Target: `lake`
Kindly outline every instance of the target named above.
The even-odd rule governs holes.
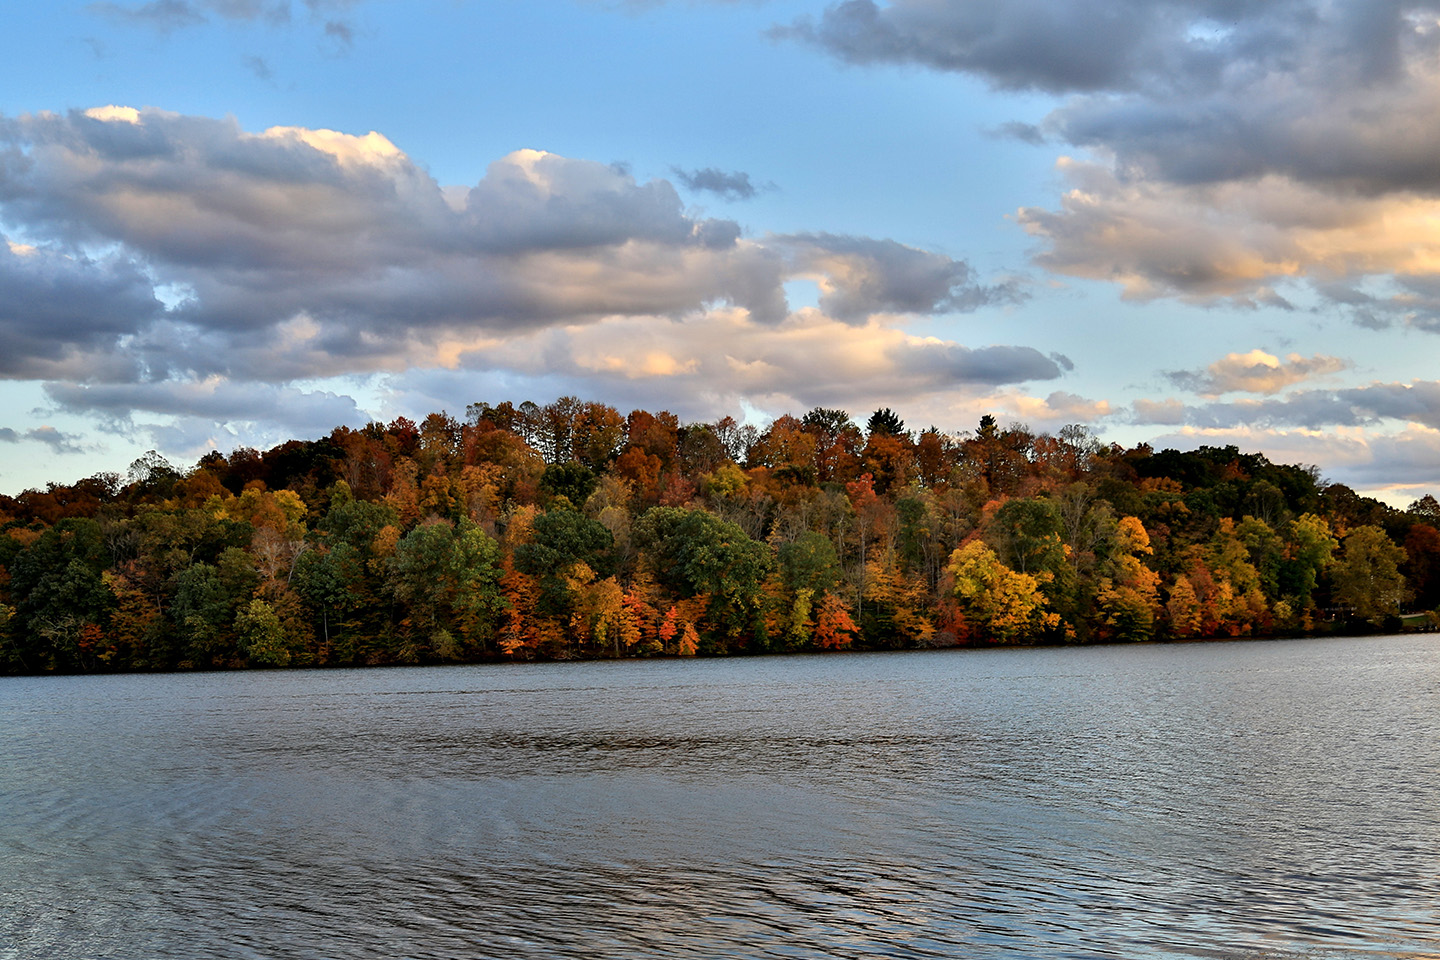
[[[1440,636],[360,670],[0,679],[0,958],[686,958],[1157,957],[1267,958],[1436,957],[1440,948]]]

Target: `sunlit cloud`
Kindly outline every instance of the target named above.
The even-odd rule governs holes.
[[[936,396],[1059,379],[1074,365],[1060,353],[1004,343],[975,346],[906,331],[912,320],[1014,303],[1023,295],[1011,280],[988,284],[966,261],[886,239],[824,233],[744,236],[736,223],[689,213],[668,180],[640,181],[622,167],[521,149],[490,163],[482,180],[465,188],[443,187],[386,135],[278,125],[253,134],[235,122],[112,105],[63,115],[45,113],[0,119],[0,147],[26,152],[29,162],[0,167],[0,208],[25,234],[0,249],[0,376],[44,380],[55,409],[97,417],[116,431],[195,446],[231,436],[313,432],[371,416],[339,387],[299,390],[289,384],[375,375],[385,390],[405,390],[421,370],[539,385],[588,396],[681,395],[697,398],[696,415],[748,405],[803,409],[820,404],[928,402]],[[819,307],[790,308],[784,285],[805,278],[820,287]]]
[[[1210,365],[1203,371],[1173,371],[1166,374],[1167,378],[1177,386],[1205,396],[1212,397],[1231,392],[1273,394],[1309,378],[1342,372],[1351,365],[1343,359],[1321,355],[1307,358],[1295,353],[1290,354],[1283,360],[1262,350],[1256,349],[1245,353],[1232,353]]]

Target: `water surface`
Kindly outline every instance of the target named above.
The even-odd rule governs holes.
[[[0,958],[658,958],[1183,957],[1264,958],[1436,957],[1440,948],[1440,637],[400,669],[0,680]]]

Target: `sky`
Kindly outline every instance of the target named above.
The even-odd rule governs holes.
[[[819,406],[844,408],[859,422],[886,405],[914,428],[972,431],[983,414],[1045,432],[1078,422],[1106,442],[1186,449],[1223,444],[1318,468],[1321,476],[1402,507],[1440,483],[1440,0],[1251,0],[670,0],[57,0],[8,6],[0,36],[0,494],[117,471],[151,448],[184,469],[203,455],[444,410],[461,419],[469,402],[552,401],[563,394],[705,422],[729,415],[756,423]]]

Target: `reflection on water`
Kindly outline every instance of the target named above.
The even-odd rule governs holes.
[[[1440,641],[1413,638],[390,670],[0,680],[0,958],[793,957],[1434,957],[1440,950]]]

